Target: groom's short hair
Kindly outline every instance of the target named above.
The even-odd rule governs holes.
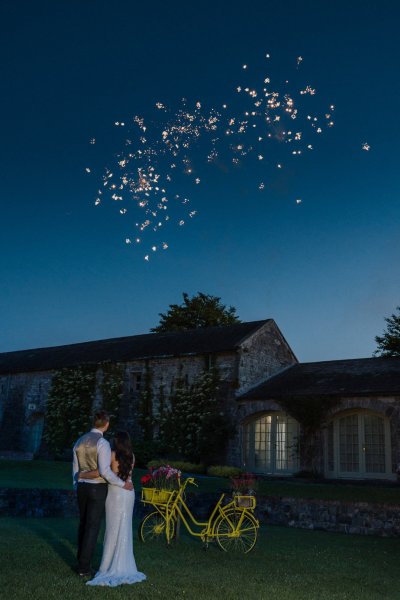
[[[103,410],[99,410],[94,414],[93,423],[93,424],[95,428],[104,427],[110,420],[110,418],[107,412]]]

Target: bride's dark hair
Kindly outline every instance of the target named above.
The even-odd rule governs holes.
[[[134,458],[132,448],[131,442],[129,434],[125,431],[118,431],[115,436],[113,445],[115,450],[116,460],[118,463],[118,475],[123,481],[127,480],[131,472]]]

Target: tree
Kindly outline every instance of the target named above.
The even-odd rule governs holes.
[[[187,330],[213,326],[228,325],[239,323],[240,319],[236,315],[236,308],[231,306],[228,308],[221,303],[221,298],[199,292],[191,298],[187,293],[183,293],[183,303],[180,305],[172,304],[166,314],[160,313],[160,324],[150,330],[156,333]]]
[[[388,357],[395,356],[400,356],[400,309],[400,305],[396,309],[399,313],[399,314],[393,314],[389,317],[385,318],[387,325],[387,329],[382,336],[377,336],[375,337],[378,347],[374,354]]]

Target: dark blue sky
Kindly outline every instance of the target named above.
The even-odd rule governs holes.
[[[374,337],[384,329],[384,319],[399,303],[400,210],[398,168],[399,124],[399,62],[398,27],[400,9],[396,1],[308,2],[150,2],[83,0],[25,2],[2,0],[0,12],[1,100],[0,351],[69,343],[147,332],[170,303],[179,302],[183,291],[220,295],[225,303],[235,305],[242,320],[274,318],[301,361],[370,356],[375,348]],[[169,249],[146,264],[140,251],[125,244],[126,222],[113,211],[92,206],[97,184],[84,171],[90,157],[89,138],[99,136],[106,140],[113,122],[147,112],[158,100],[172,105],[182,97],[219,107],[240,81],[244,62],[257,71],[266,52],[270,52],[275,75],[287,78],[298,55],[303,57],[304,76],[317,88],[321,105],[335,103],[335,127],[314,144],[317,150],[276,176],[261,195],[251,167],[228,173],[216,171],[192,197],[199,216],[173,233]],[[372,148],[368,153],[360,149],[366,140]]]

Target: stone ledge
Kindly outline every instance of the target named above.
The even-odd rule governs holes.
[[[22,460],[28,461],[32,461],[34,457],[34,454],[30,452],[10,451],[2,451],[4,450],[0,451],[0,459],[11,460],[21,461]]]
[[[285,497],[258,497],[257,511],[263,514],[267,522],[272,525],[277,525],[367,535],[374,535],[388,537],[400,537],[400,505],[372,504],[364,502],[349,502],[301,499]]]

